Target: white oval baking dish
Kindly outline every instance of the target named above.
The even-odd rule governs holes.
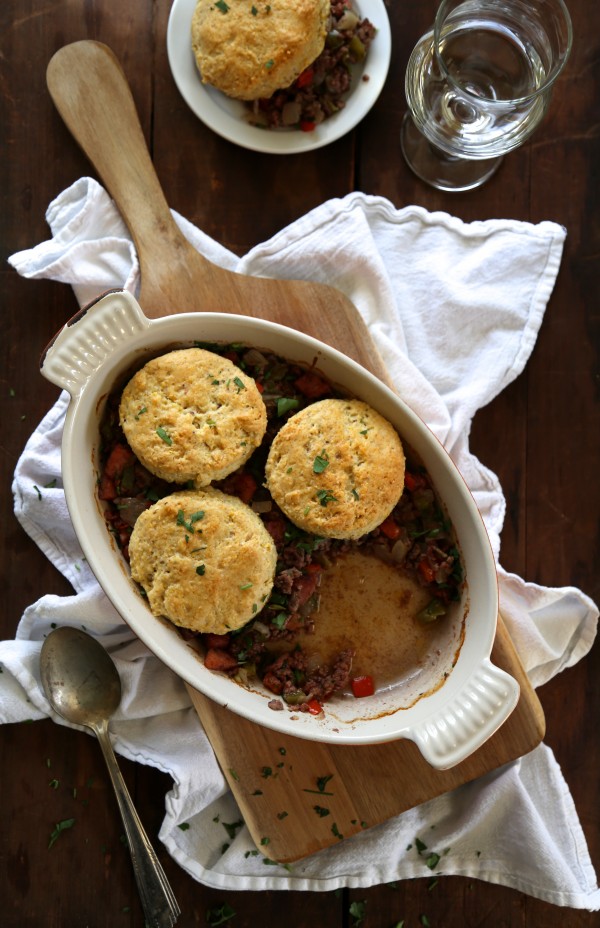
[[[481,516],[463,479],[447,453],[426,425],[395,393],[357,363],[327,345],[287,327],[250,317],[213,313],[189,313],[148,320],[133,297],[123,290],[106,294],[71,320],[58,334],[42,358],[41,374],[71,394],[62,443],[63,482],[72,522],[86,558],[105,593],[136,635],[167,665],[188,684],[230,710],[268,728],[307,739],[343,745],[376,743],[402,738],[413,739],[428,763],[441,770],[455,765],[481,746],[514,710],[520,693],[516,680],[490,662],[498,615],[497,579],[494,558]],[[243,342],[275,353],[291,361],[316,366],[332,381],[374,407],[391,422],[424,463],[454,525],[464,562],[466,581],[464,596],[445,620],[448,624],[447,645],[432,663],[427,686],[420,677],[416,692],[408,680],[365,699],[334,697],[319,716],[287,710],[275,712],[267,706],[273,695],[266,690],[245,688],[224,675],[207,670],[194,647],[183,639],[171,624],[153,616],[130,577],[128,567],[108,531],[96,493],[100,419],[104,401],[124,373],[150,356],[192,342]]]

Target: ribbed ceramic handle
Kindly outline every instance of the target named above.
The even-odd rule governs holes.
[[[517,705],[520,689],[516,680],[486,659],[473,674],[454,699],[422,726],[412,730],[409,736],[416,743],[424,757],[433,767],[441,770],[450,768],[464,760],[487,741],[490,736],[500,727]]]
[[[92,376],[113,354],[148,327],[149,323],[133,296],[125,291],[115,291],[106,295],[83,310],[63,327],[47,349],[41,363],[41,373],[49,380],[67,391],[74,397],[78,395]]]

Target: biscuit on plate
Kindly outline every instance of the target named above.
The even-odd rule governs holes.
[[[166,617],[179,626],[198,632],[223,634],[243,626],[262,609],[272,589],[277,557],[275,544],[258,515],[242,501],[213,488],[195,491],[180,491],[163,498],[140,515],[136,522],[130,539],[129,552],[132,577],[144,588],[153,615]]]
[[[340,539],[355,539],[373,530],[389,515],[401,496],[404,484],[405,457],[399,436],[391,424],[368,404],[355,399],[326,399],[310,405],[290,418],[279,431],[272,443],[266,465],[266,482],[273,499],[292,522],[300,528],[313,534]]]
[[[133,376],[123,391],[119,411],[121,425],[131,448],[144,466],[152,473],[165,480],[181,484],[191,482],[198,488],[223,478],[240,467],[260,444],[265,433],[267,421],[265,406],[255,381],[229,360],[209,351],[197,347],[172,351],[152,360]]]
[[[192,48],[203,83],[210,84],[228,96],[239,100],[253,100],[270,97],[276,90],[286,88],[319,56],[324,47],[330,8],[330,0],[271,0],[267,3],[244,0],[227,0],[223,2],[212,0],[198,0],[192,20]]]

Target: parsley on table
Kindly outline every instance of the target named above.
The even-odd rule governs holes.
[[[223,903],[221,906],[210,908],[206,914],[206,922],[212,928],[216,928],[216,926],[223,924],[235,916],[236,914],[235,910],[227,903]]]
[[[50,840],[48,845],[48,849],[52,848],[55,843],[62,832],[69,829],[73,827],[75,821],[74,817],[70,819],[66,819],[59,822],[56,825],[50,836]]]
[[[364,919],[366,914],[366,908],[367,902],[366,901],[352,902],[349,908],[349,913],[354,920],[353,924],[356,926],[360,925]]]

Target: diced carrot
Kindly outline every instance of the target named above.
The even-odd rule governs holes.
[[[295,380],[295,385],[306,398],[314,399],[327,394],[331,392],[331,388],[328,383],[312,371],[307,371]]]
[[[206,653],[204,661],[205,667],[210,670],[221,671],[228,671],[238,667],[238,661],[234,656],[219,648],[209,648]]]
[[[98,496],[102,500],[113,500],[116,498],[117,494],[115,482],[105,471],[101,476],[99,484]]]
[[[250,503],[257,489],[257,482],[253,476],[246,472],[241,472],[235,477],[234,484],[234,493],[246,504]]]
[[[382,533],[390,540],[396,540],[399,536],[401,532],[400,526],[396,523],[394,519],[390,516],[381,523],[379,527]]]
[[[113,479],[117,478],[123,471],[127,467],[132,465],[135,461],[135,456],[129,448],[120,444],[116,444],[111,451],[106,462],[104,469],[104,473],[109,477]]]
[[[267,670],[263,677],[262,681],[265,687],[275,694],[277,695],[281,695],[283,688],[283,683],[277,676],[277,675]]]
[[[203,641],[207,648],[208,649],[226,649],[229,642],[229,636],[225,634],[207,633],[203,635]]]

